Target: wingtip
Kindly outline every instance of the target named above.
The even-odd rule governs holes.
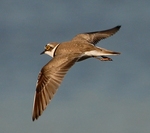
[[[121,25],[117,25],[116,28],[120,29],[121,27]]]
[[[32,118],[33,123],[37,118],[33,115]]]
[[[32,120],[33,122],[38,119],[38,115],[37,117],[32,116]]]
[[[35,120],[33,117],[32,119],[33,123]]]

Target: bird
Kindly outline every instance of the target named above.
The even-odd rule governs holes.
[[[101,61],[112,61],[112,59],[106,56],[109,55],[119,55],[120,53],[121,52],[116,52],[103,48],[96,46],[97,43],[103,39],[104,39],[111,36],[117,32],[120,28],[121,26],[119,25],[115,27],[110,29],[99,31],[89,32],[78,34],[72,39],[72,40],[60,43],[56,42],[52,42],[45,45],[44,50],[41,54],[46,54],[52,57],[52,59],[43,67],[39,73],[36,84],[36,91],[35,91],[33,103],[32,118],[33,121],[38,119],[46,108],[49,103],[58,89],[64,77],[69,69],[77,62],[79,62],[89,58],[95,58]]]

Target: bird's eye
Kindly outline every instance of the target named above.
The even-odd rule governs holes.
[[[46,45],[45,48],[46,51],[50,50],[52,47],[50,45]]]

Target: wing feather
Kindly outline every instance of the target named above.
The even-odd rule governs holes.
[[[45,109],[48,104],[53,97],[61,83],[64,77],[67,72],[73,65],[77,60],[77,55],[72,55],[66,56],[67,55],[63,56],[56,56],[49,62],[44,66],[39,74],[36,86],[36,90],[34,98],[33,107],[33,112],[32,117],[33,121],[39,117]]]
[[[113,35],[114,34],[119,30],[121,26],[116,26],[116,27],[106,30],[101,31],[89,32],[81,34],[79,34],[72,39],[72,41],[85,41],[93,44],[94,45],[100,41],[101,40]]]

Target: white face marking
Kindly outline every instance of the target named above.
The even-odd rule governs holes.
[[[58,44],[50,51],[45,51],[45,55],[46,54],[52,57],[54,56],[54,53],[56,49],[59,44]],[[46,44],[50,46],[52,44]]]
[[[54,51],[53,50],[51,51],[45,51],[45,55],[46,54],[50,56],[53,57]]]

